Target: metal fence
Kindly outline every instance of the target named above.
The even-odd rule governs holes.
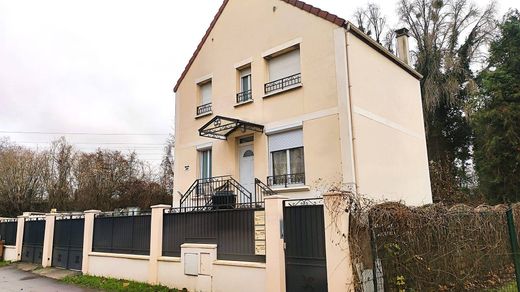
[[[15,245],[16,243],[17,224],[17,220],[15,219],[7,219],[9,220],[4,220],[0,221],[0,241],[3,240],[5,245]]]
[[[255,255],[255,212],[263,212],[263,209],[244,209],[224,210],[201,212],[179,212],[175,209],[171,209],[164,215],[163,224],[163,256],[180,256],[181,252],[181,244],[189,243],[217,244],[217,259],[259,262],[265,262],[265,255]]]
[[[124,254],[149,255],[150,249],[150,234],[151,216],[149,212],[140,212],[140,215],[128,214],[121,214],[105,213],[97,215],[94,222],[93,252],[117,253]]]

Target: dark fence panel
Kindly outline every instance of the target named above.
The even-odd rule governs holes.
[[[3,240],[5,245],[15,245],[16,243],[17,225],[17,221],[12,221],[14,222],[0,222],[0,240]]]
[[[40,218],[27,220],[24,225],[24,232],[22,250],[22,262],[31,262],[39,264],[42,262],[43,246],[45,227],[45,218]]]
[[[56,267],[67,268],[65,269],[81,270],[83,246],[84,224],[84,218],[78,218],[76,219],[60,219],[55,221],[53,244],[52,265]]]
[[[254,212],[263,209],[237,209],[233,210],[224,210],[205,212],[179,213],[170,213],[164,215],[163,228],[163,250],[162,254],[165,256],[181,256],[181,245],[185,243],[192,243],[217,244],[217,255],[218,259],[227,260],[250,261],[257,262],[265,262],[265,256],[255,255],[254,228]]]
[[[93,251],[99,252],[145,255],[149,255],[150,245],[150,233],[151,215],[139,215],[137,216],[103,217],[96,217],[94,223],[94,228]]]

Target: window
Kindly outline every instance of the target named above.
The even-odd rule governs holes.
[[[270,82],[285,78],[293,75],[301,73],[300,64],[300,49],[296,49],[274,57],[268,60],[269,72],[269,80]]]
[[[200,179],[211,178],[212,176],[212,153],[211,148],[207,150],[199,151],[200,174]]]
[[[268,184],[272,186],[284,186],[298,184],[305,184],[305,178],[304,152],[303,143],[303,134],[301,129],[272,135],[269,138],[269,148],[271,159],[271,172],[272,176],[268,178]]]
[[[251,79],[251,69],[252,68],[248,67],[239,70],[239,75],[240,81],[239,79],[240,84],[239,89],[239,93],[237,94],[237,98],[236,102],[241,103],[246,102],[252,100]]]
[[[199,104],[204,105],[210,103],[211,103],[212,95],[212,84],[211,80],[199,85],[201,94],[200,93],[201,99],[201,103]]]
[[[196,114],[197,116],[211,113],[212,109],[211,103],[212,97],[212,83],[211,79],[209,80],[199,84],[200,98],[200,103],[198,107],[197,106]]]
[[[266,94],[287,89],[295,88],[296,86],[301,84],[300,52],[298,48],[271,58],[268,60],[269,82],[264,85],[264,90]]]

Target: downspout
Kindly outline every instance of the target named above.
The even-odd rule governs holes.
[[[342,170],[342,186],[348,190],[357,193],[358,190],[354,147],[353,138],[354,140],[352,121],[350,80],[348,64],[347,37],[347,31],[343,26],[334,30],[334,37],[336,69],[336,75],[338,102],[338,110],[340,130],[340,135]]]
[[[352,88],[350,76],[351,74],[349,56],[349,35],[348,33],[351,27],[349,22],[346,29],[346,49],[347,55],[346,53],[347,64],[348,100],[348,106],[349,114],[348,125],[350,129],[351,134],[351,138],[349,142],[351,143],[351,152],[353,164],[353,173],[355,188],[355,192],[357,195],[359,186],[358,185],[358,179],[357,175],[358,169],[357,158],[355,148],[355,135],[352,118],[353,114],[352,109],[352,98],[351,88]]]

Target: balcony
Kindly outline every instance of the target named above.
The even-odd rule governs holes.
[[[207,115],[212,113],[212,103],[206,103],[206,104],[198,106],[196,110],[196,116],[202,116]]]
[[[181,196],[179,212],[211,211],[227,209],[248,208],[263,208],[264,204],[264,197],[276,194],[273,190],[259,180],[255,178],[255,187],[252,192],[248,190],[232,177],[228,175],[222,176],[201,179],[197,179],[190,187],[186,193]]]
[[[268,95],[272,93],[286,90],[297,87],[297,86],[301,84],[301,73],[298,73],[293,75],[280,79],[267,83],[264,86],[264,91],[266,95]]]
[[[241,92],[236,95],[236,103],[239,104],[245,103],[253,100],[252,97],[252,91],[250,90],[245,91]]]
[[[267,177],[267,185],[270,187],[283,187],[285,188],[293,186],[304,185],[305,183],[305,173],[299,173],[295,174],[290,174],[271,176]]]

